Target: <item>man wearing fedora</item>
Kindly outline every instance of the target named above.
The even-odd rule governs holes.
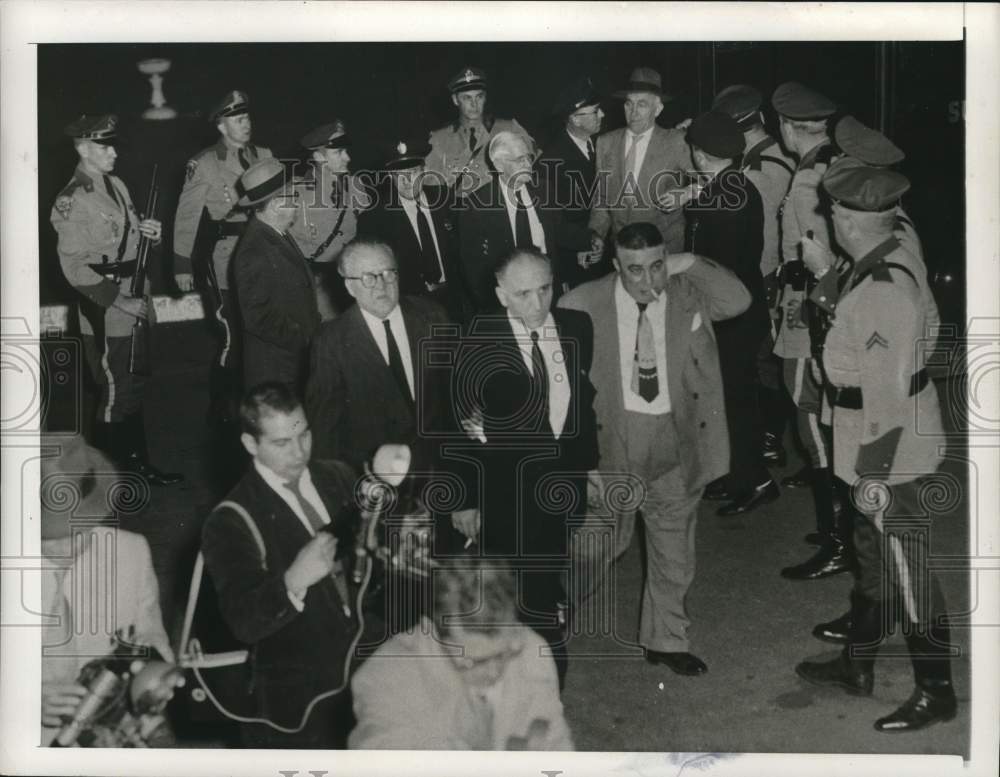
[[[589,77],[582,77],[565,87],[556,100],[553,112],[563,123],[546,145],[544,154],[539,161],[540,170],[547,180],[547,190],[562,211],[564,221],[586,230],[589,222],[596,172],[596,136],[600,132],[604,115],[599,97]],[[578,251],[559,245],[553,255],[557,265],[557,275],[567,289],[606,273],[610,268],[600,255],[590,251]]]
[[[297,214],[298,196],[292,184],[287,182],[285,167],[277,160],[269,158],[252,165],[240,178],[241,197],[239,207],[253,208],[253,214],[234,256],[234,277],[243,327],[244,349],[244,384],[250,388],[266,381],[276,381],[300,389],[304,383],[311,339],[320,322],[313,276],[303,255],[288,232]]]
[[[351,158],[348,150],[352,142],[343,120],[337,119],[314,129],[300,139],[300,144],[311,153],[312,175],[296,185],[301,206],[289,232],[304,256],[312,265],[317,285],[319,310],[323,321],[332,318],[340,308],[345,307],[349,299],[333,268],[341,250],[356,235],[360,213],[371,205],[370,197],[362,188],[356,178],[347,173]]]
[[[466,66],[449,80],[448,87],[452,102],[458,110],[458,116],[453,122],[430,133],[431,151],[426,160],[427,168],[443,186],[453,187],[457,196],[464,196],[478,189],[489,181],[491,170],[487,152],[491,140],[498,132],[511,131],[530,138],[526,130],[514,119],[497,118],[485,112],[488,86],[486,73],[481,68]]]
[[[208,115],[219,132],[219,139],[214,145],[201,151],[187,162],[185,179],[174,219],[174,270],[178,287],[184,292],[197,288],[201,295],[206,317],[221,336],[210,374],[210,397],[209,420],[223,423],[234,422],[240,394],[239,377],[240,361],[239,342],[236,338],[239,322],[230,292],[229,262],[238,239],[247,225],[247,215],[238,205],[237,181],[244,171],[257,160],[272,157],[270,150],[251,143],[252,124],[249,112],[249,98],[245,92],[234,90],[227,93]]]
[[[693,169],[690,155],[682,130],[659,128],[655,119],[662,111],[667,97],[663,90],[660,74],[651,68],[639,67],[633,71],[625,88],[615,93],[616,98],[623,99],[627,127],[602,135],[597,142],[597,197],[589,222],[595,251],[603,251],[605,242],[626,225],[637,222],[651,222],[660,230],[668,254],[682,251],[684,243],[684,215],[679,206],[680,200],[671,194],[683,188],[686,171]]]
[[[394,144],[388,151],[382,166],[384,173],[377,191],[377,205],[360,216],[358,232],[362,237],[384,241],[391,247],[396,259],[399,272],[398,287],[401,295],[426,297],[439,303],[456,323],[464,316],[457,275],[457,235],[447,204],[447,189],[433,185],[433,177],[426,174],[425,159],[431,148],[425,140],[403,139]]]

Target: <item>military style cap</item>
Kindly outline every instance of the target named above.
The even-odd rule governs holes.
[[[564,88],[558,96],[553,107],[553,115],[568,116],[585,107],[597,105],[601,102],[601,98],[596,92],[589,77],[581,77]]]
[[[260,203],[281,192],[294,192],[293,183],[281,162],[273,158],[265,158],[251,165],[241,176],[237,185],[243,195],[238,203],[242,208]]]
[[[614,97],[621,99],[626,97],[629,93],[642,92],[652,93],[664,98],[668,97],[662,87],[662,80],[660,75],[655,69],[644,67],[638,67],[632,71],[629,80],[623,89],[614,93]]]
[[[425,139],[409,139],[400,141],[390,149],[383,166],[385,170],[400,170],[414,168],[425,164],[425,159],[431,150],[431,146]]]
[[[300,142],[303,147],[312,150],[324,148],[344,148],[350,146],[352,141],[346,133],[346,125],[338,119],[331,123],[323,125],[312,130],[301,138]]]
[[[729,115],[737,121],[742,129],[755,122],[763,100],[761,93],[755,88],[748,85],[739,84],[730,86],[718,93],[712,103],[711,109]]]
[[[834,114],[837,110],[836,104],[825,96],[797,82],[787,82],[777,87],[772,96],[772,105],[779,114],[787,118],[795,120],[821,120]]]
[[[448,85],[449,91],[454,94],[464,91],[475,90],[487,90],[487,79],[485,71],[475,67],[467,66],[449,80]]]
[[[210,114],[210,121],[215,122],[221,118],[236,116],[248,113],[249,109],[249,99],[246,93],[238,90],[234,90],[227,93],[217,105],[213,109]]]
[[[713,110],[702,114],[693,120],[687,130],[686,138],[689,143],[716,157],[727,159],[733,159],[745,151],[745,138],[736,120],[726,113]]]
[[[76,140],[87,140],[104,145],[113,145],[118,143],[117,132],[118,120],[116,115],[112,114],[96,116],[82,115],[64,128],[64,134]]]
[[[834,201],[847,208],[860,211],[877,212],[888,210],[896,206],[899,199],[910,187],[910,181],[901,174],[883,167],[871,167],[856,159],[845,157],[830,165],[822,179],[822,186]]]
[[[844,115],[836,124],[834,130],[834,139],[838,147],[846,154],[870,165],[883,167],[899,163],[905,158],[904,152],[879,131],[868,127],[851,115]]]

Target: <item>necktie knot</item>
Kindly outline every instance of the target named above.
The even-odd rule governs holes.
[[[532,339],[533,344],[537,344],[538,338],[539,340],[539,335],[537,330],[532,330],[530,333],[531,341]]]
[[[648,306],[649,303],[637,302],[637,306],[640,314],[643,314]]]

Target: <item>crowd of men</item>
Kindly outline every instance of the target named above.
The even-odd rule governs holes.
[[[314,166],[308,179],[296,179],[266,148],[253,144],[249,97],[233,90],[211,112],[220,140],[190,160],[174,221],[174,267],[181,290],[199,290],[220,338],[211,373],[211,417],[220,435],[250,456],[204,524],[202,549],[224,619],[238,640],[252,647],[254,714],[241,728],[248,747],[572,748],[559,697],[569,666],[567,627],[582,591],[593,595],[643,519],[646,567],[638,636],[647,661],[693,677],[708,670],[689,645],[686,595],[694,579],[697,514],[702,499],[720,500],[719,517],[746,514],[780,497],[767,465],[783,465],[785,420],[792,416],[809,464],[782,484],[813,489],[815,555],[781,575],[803,581],[851,571],[856,576],[848,613],[815,628],[817,638],[845,645],[838,660],[795,667],[804,680],[869,695],[876,652],[897,617],[902,620],[917,685],[909,701],[874,724],[880,731],[912,731],[956,715],[943,597],[923,563],[927,537],[904,518],[917,514],[920,485],[938,468],[941,422],[937,390],[918,361],[914,344],[939,322],[915,229],[898,203],[910,182],[893,168],[904,155],[890,140],[806,85],[783,83],[770,97],[781,139],[768,135],[763,95],[751,85],[733,85],[718,93],[710,110],[671,129],[656,124],[668,96],[655,69],[637,67],[618,93],[627,126],[601,134],[605,104],[586,77],[569,84],[554,102],[564,127],[541,149],[519,122],[487,114],[487,74],[467,66],[447,84],[457,111],[454,123],[390,148],[375,180],[351,173],[347,124],[338,118],[301,138]],[[114,175],[116,123],[107,117],[82,117],[67,128],[81,162],[51,210],[62,268],[80,296],[81,331],[101,398],[95,444],[124,469],[162,487],[180,479],[149,464],[142,435],[142,378],[129,372],[130,325],[149,311],[141,293],[130,294],[131,258],[140,235],[159,242],[162,224],[137,214],[126,188]],[[400,499],[431,518],[434,537],[429,607],[367,618],[348,550],[358,482],[380,477],[399,484]],[[570,537],[596,511],[613,533],[613,552],[598,560],[598,578],[571,585]],[[76,693],[57,683],[44,720],[53,725]],[[381,628],[377,650],[360,660],[359,638]]]

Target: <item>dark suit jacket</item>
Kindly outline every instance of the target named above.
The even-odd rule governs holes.
[[[232,269],[236,283],[239,308],[243,323],[244,377],[247,388],[269,379],[300,386],[305,377],[310,341],[320,322],[313,276],[301,253],[290,238],[284,238],[269,226],[254,218],[248,225],[234,253]]]
[[[235,637],[251,647],[252,685],[257,704],[257,714],[283,726],[297,726],[308,702],[317,694],[338,687],[343,681],[344,660],[359,626],[354,616],[347,616],[333,580],[327,577],[308,588],[302,613],[298,611],[288,597],[283,575],[311,536],[291,509],[252,467],[226,498],[243,506],[253,518],[263,540],[266,556],[262,561],[259,548],[243,519],[230,508],[216,509],[205,521],[202,536],[202,551],[217,592],[222,615]],[[310,474],[335,526],[346,522],[353,491],[354,473],[343,462],[312,462]]]
[[[437,438],[430,431],[444,426],[448,407],[446,374],[426,368],[432,327],[448,324],[447,316],[436,303],[417,297],[403,297],[400,304],[407,333],[414,374],[417,413],[400,391],[357,305],[353,306],[337,318],[322,325],[314,341],[310,375],[306,392],[306,408],[313,434],[313,455],[322,458],[338,458],[358,467],[383,443],[402,443],[412,445],[414,457],[412,471],[433,466]],[[421,341],[426,353],[421,354]]]
[[[565,426],[557,440],[548,424],[547,410],[532,395],[532,380],[506,315],[477,317],[463,342],[456,375],[461,383],[452,387],[455,397],[476,397],[481,404],[487,443],[469,442],[464,451],[479,464],[476,478],[466,478],[468,493],[466,507],[479,507],[482,512],[481,545],[487,553],[516,554],[525,549],[557,554],[565,553],[565,518],[584,514],[586,473],[596,465],[597,450],[593,410],[594,390],[588,375],[593,355],[593,331],[588,317],[575,311],[555,309],[553,313],[565,360],[571,395]],[[575,498],[561,503],[557,495],[568,484]]]
[[[459,234],[462,274],[466,292],[472,304],[474,313],[500,312],[500,306],[494,290],[496,285],[493,268],[499,258],[513,251],[515,243],[498,176],[493,176],[491,181],[456,204],[456,216]],[[551,257],[559,244],[578,244],[585,240],[584,247],[589,247],[589,241],[584,230],[576,229],[577,242],[572,241],[573,229],[563,222],[558,207],[553,206],[543,186],[528,184],[528,190],[545,234],[546,249]]]
[[[389,185],[380,190],[376,207],[363,212],[359,217],[358,232],[360,236],[382,240],[391,246],[395,254],[400,274],[399,283],[400,295],[421,296],[438,301],[454,319],[461,313],[462,305],[460,297],[461,284],[456,229],[449,210],[449,192],[439,187],[427,187],[424,192],[432,216],[431,226],[435,233],[448,286],[447,293],[439,295],[429,293],[421,274],[422,252],[418,237],[401,205],[395,186]]]

